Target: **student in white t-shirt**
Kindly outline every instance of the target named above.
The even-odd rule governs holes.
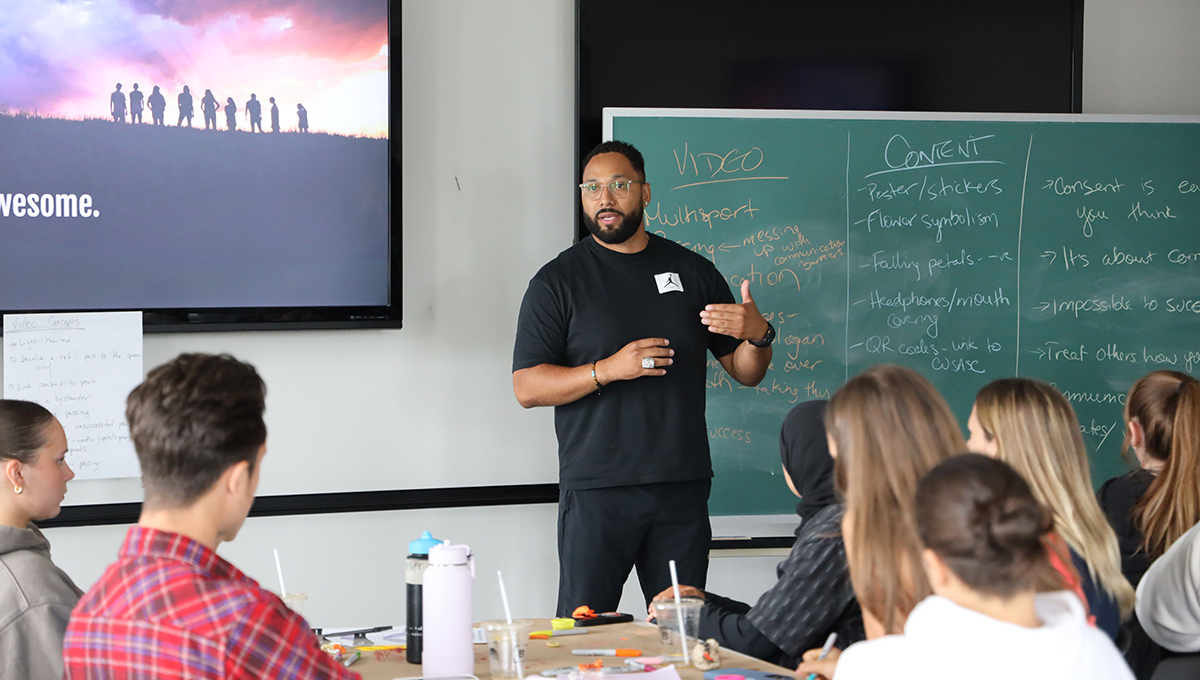
[[[915,499],[917,528],[923,545],[922,562],[933,593],[911,610],[902,635],[890,635],[856,644],[820,662],[815,660],[819,650],[808,651],[796,674],[812,672],[836,680],[919,678],[923,680],[991,679],[1132,680],[1133,675],[1108,637],[1088,624],[1078,596],[1068,591],[1037,593],[1041,584],[1062,582],[1048,560],[1043,538],[1053,527],[1049,514],[1039,506],[1026,482],[1008,464],[977,454],[964,454],[937,465],[918,485]]]

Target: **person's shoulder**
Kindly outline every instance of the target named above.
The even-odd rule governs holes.
[[[917,678],[915,659],[909,659],[910,654],[904,637],[899,635],[888,635],[872,640],[861,641],[851,645],[844,650],[838,660],[836,672],[836,680],[872,680],[878,678]]]
[[[1093,680],[1133,680],[1134,676],[1122,654],[1104,632],[1092,626],[1084,624],[1078,628],[1079,646],[1075,655],[1063,669],[1060,677]],[[1050,649],[1051,654],[1056,649],[1062,654],[1066,645],[1061,645]]]
[[[303,653],[303,648],[309,645],[315,646],[315,640],[304,618],[292,610],[275,594],[260,588],[246,592],[244,599],[229,622],[229,635],[252,647],[260,647],[264,644],[277,644],[295,653]]]
[[[1104,481],[1097,491],[1097,496],[1103,505],[1107,502],[1118,502],[1131,498],[1135,500],[1142,496],[1154,480],[1154,475],[1146,470],[1139,468]]]
[[[843,507],[839,502],[824,507],[803,521],[797,532],[797,545],[806,542],[841,542],[841,523],[843,515]]]
[[[0,562],[31,607],[41,604],[61,604],[72,606],[78,601],[81,592],[64,572],[54,564],[46,550],[22,549],[0,555]]]
[[[532,279],[546,281],[569,276],[578,271],[578,266],[581,261],[589,256],[590,243],[591,237],[587,237],[562,250],[553,258],[540,267]]]

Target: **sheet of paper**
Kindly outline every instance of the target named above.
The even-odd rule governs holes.
[[[9,315],[3,316],[3,397],[36,402],[50,410],[63,425],[68,443],[67,462],[79,480],[139,476],[140,470],[130,438],[124,414],[127,394],[143,379],[142,316],[140,312],[106,312]]]
[[[681,680],[678,671],[674,665],[667,665],[656,668],[656,670],[637,675],[639,680]]]

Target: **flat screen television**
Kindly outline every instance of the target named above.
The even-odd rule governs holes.
[[[390,18],[390,0],[182,0],[166,3],[143,0],[25,0],[0,3],[0,214],[0,314],[124,310],[143,310],[146,331],[398,327],[401,322],[400,206],[391,189],[400,185],[399,112],[399,68],[393,68],[389,36],[399,36],[399,13]]]
[[[603,107],[647,107],[1073,113],[1082,111],[1083,0],[1007,0],[1003,2],[963,2],[959,0],[841,0],[837,2],[799,2],[795,0],[577,0],[577,138],[580,155],[601,141],[601,116]]]

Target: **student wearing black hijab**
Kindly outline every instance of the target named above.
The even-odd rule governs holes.
[[[828,450],[823,420],[826,401],[820,400],[798,404],[785,418],[779,440],[785,480],[801,500],[796,509],[801,520],[790,555],[777,566],[778,582],[752,606],[689,586],[681,586],[681,595],[704,598],[699,628],[700,639],[715,638],[721,645],[778,665],[794,668],[806,650],[821,647],[831,631],[838,634],[837,645],[842,648],[864,638],[862,615],[851,586],[840,528],[843,510],[833,483],[833,462]],[[673,599],[673,592],[669,588],[654,599]]]

